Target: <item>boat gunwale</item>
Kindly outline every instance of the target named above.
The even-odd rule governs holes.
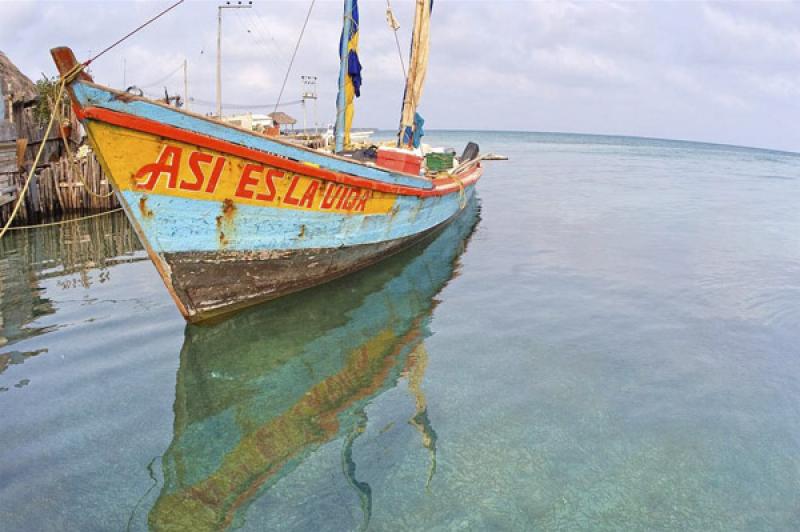
[[[75,114],[83,123],[88,117],[108,123],[113,123],[102,119],[102,115],[111,116],[115,115],[144,124],[149,123],[172,134],[160,135],[170,139],[185,133],[197,140],[207,139],[212,142],[232,147],[238,152],[240,148],[248,153],[245,157],[256,155],[270,158],[269,164],[281,167],[300,165],[296,172],[321,179],[404,196],[426,197],[431,196],[442,196],[454,193],[477,181],[483,175],[479,160],[466,171],[430,178],[400,171],[393,171],[331,153],[324,153],[274,137],[267,138],[241,127],[147,98],[138,96],[97,83],[85,70],[80,70],[77,76],[68,83],[67,87]],[[83,106],[75,93],[74,88],[76,84],[87,85],[110,93],[114,98],[124,102],[138,101],[193,118],[217,126],[244,133],[253,138],[277,143],[282,146],[337,161],[356,165],[389,176],[398,176],[420,182],[420,187],[406,184],[390,183],[365,176],[361,176],[341,171],[309,165],[287,156],[273,153],[227,140],[127,113],[97,106]],[[79,64],[70,47],[51,48],[51,54],[61,75],[66,75]],[[123,123],[112,124],[141,131]],[[211,150],[219,147],[204,146]],[[231,153],[230,149],[221,151]]]
[[[462,177],[450,176],[442,179],[428,180],[434,187],[427,189],[417,188],[406,185],[394,184],[305,164],[285,157],[193,131],[157,122],[153,120],[100,107],[83,107],[80,112],[82,121],[93,120],[206,148],[290,170],[296,173],[316,178],[399,195],[421,197],[442,196],[457,192],[462,187],[474,183],[480,176],[480,165],[476,164],[471,171]]]
[[[91,81],[81,79],[73,81],[70,85],[77,83],[90,86],[97,89],[110,92],[118,100],[128,103],[136,101],[157,106],[166,110],[186,115],[214,125],[221,126],[242,132],[257,138],[262,138],[288,148],[297,149],[317,156],[321,155],[328,158],[342,162],[354,164],[384,173],[388,176],[397,175],[418,180],[421,185],[431,182],[429,178],[416,174],[388,169],[376,166],[371,166],[359,160],[346,157],[333,153],[321,152],[303,145],[290,142],[279,137],[268,137],[229,122],[193,112],[193,111],[175,107],[156,100],[122,91]]]

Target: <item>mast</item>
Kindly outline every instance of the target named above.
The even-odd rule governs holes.
[[[421,96],[427,69],[429,50],[429,44],[430,22],[433,0],[416,0],[416,6],[409,64],[409,68],[406,83],[398,144],[417,147],[422,133],[422,119],[416,112]]]
[[[335,151],[340,152],[350,144],[350,132],[354,110],[353,99],[360,96],[361,76],[361,66],[357,52],[358,42],[359,20],[357,0],[344,0],[343,28],[340,40],[340,59],[339,90],[337,100],[337,110],[335,132]]]

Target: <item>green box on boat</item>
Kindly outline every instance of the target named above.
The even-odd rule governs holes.
[[[425,156],[427,171],[446,171],[452,169],[453,167],[454,154],[450,153],[430,153]]]

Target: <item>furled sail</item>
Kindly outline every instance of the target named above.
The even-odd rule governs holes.
[[[340,66],[339,89],[337,101],[337,115],[335,133],[335,149],[338,153],[350,145],[350,133],[354,111],[353,99],[360,96],[360,89],[362,81],[361,72],[362,67],[357,53],[359,32],[359,17],[357,0],[344,0],[344,17],[343,28],[340,40]]]
[[[416,6],[411,48],[411,54],[406,84],[401,122],[400,141],[401,145],[418,147],[423,133],[422,128],[423,119],[417,112],[417,107],[420,100],[427,68],[429,51],[429,38],[430,22],[433,0],[416,0]]]

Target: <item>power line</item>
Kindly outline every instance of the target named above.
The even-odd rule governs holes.
[[[258,6],[254,4],[254,10],[257,15],[255,16],[255,20],[261,30],[268,36],[278,52],[282,56],[289,56],[272,34],[269,29],[269,24],[262,22],[266,17],[262,14]]]
[[[156,81],[146,84],[142,84],[136,85],[140,88],[150,88],[161,84],[166,81],[173,76],[180,70],[183,68],[183,63],[179,64],[174,70],[165,76],[161,78]]]
[[[259,34],[248,28],[247,21],[243,20],[244,15],[237,11],[237,23],[255,42],[257,44],[262,47],[266,53],[267,58],[271,59],[271,65],[277,68],[277,64],[274,60],[274,53],[260,36]]]
[[[283,107],[302,104],[303,100],[297,100],[281,103],[240,103],[235,104],[227,103],[222,103],[226,107],[236,109],[246,109],[269,108]],[[202,106],[213,106],[217,103],[209,101],[190,97],[189,100],[192,104],[198,104]]]

